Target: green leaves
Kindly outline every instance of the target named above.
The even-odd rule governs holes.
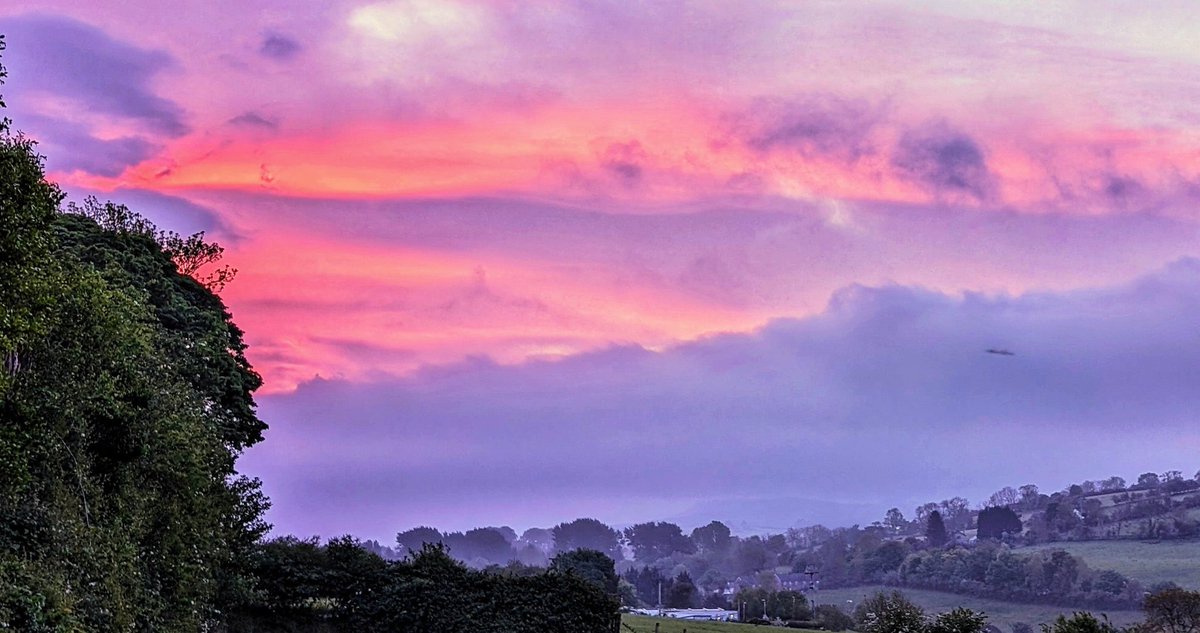
[[[245,359],[242,335],[219,298],[190,275],[219,258],[221,249],[197,236],[186,239],[164,233],[125,207],[88,200],[78,214],[60,214],[61,193],[46,181],[32,141],[0,134],[0,628],[36,631],[195,631],[207,627],[248,584],[244,577],[247,558],[266,528],[261,518],[267,504],[257,481],[236,477],[233,463],[242,449],[260,440],[265,425],[257,418],[252,393],[262,382]]]

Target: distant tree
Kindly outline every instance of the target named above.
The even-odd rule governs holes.
[[[619,533],[600,521],[589,518],[581,518],[570,522],[557,525],[552,529],[555,551],[560,553],[578,549],[592,549],[602,552],[614,560],[619,560],[623,559],[619,544]]]
[[[1023,528],[1020,518],[1014,511],[1007,507],[999,506],[993,506],[981,510],[978,515],[977,532],[977,537],[981,539],[987,538],[1000,539],[1006,534],[1013,535],[1019,535]]]
[[[719,521],[712,521],[708,525],[692,529],[691,539],[701,551],[707,553],[727,552],[731,542],[731,531],[727,526]]]
[[[1020,498],[1018,491],[1010,486],[1007,486],[992,494],[989,500],[988,505],[1003,507],[1016,504]]]
[[[764,546],[767,552],[769,558],[773,561],[772,565],[786,565],[790,563],[790,551],[787,544],[786,537],[782,534],[771,534],[764,541]]]
[[[1025,622],[1014,622],[1011,626],[1011,633],[1034,633],[1032,625]]]
[[[764,540],[758,536],[751,537],[739,540],[733,552],[731,563],[734,574],[740,575],[747,574],[774,567],[776,562],[769,553]]]
[[[915,520],[918,524],[923,525],[927,524],[930,515],[933,511],[937,511],[939,507],[938,503],[930,502],[917,507],[914,511]]]
[[[785,590],[776,592],[768,596],[768,613],[771,617],[786,620],[809,620],[812,616],[807,599],[801,592]]]
[[[1078,484],[1072,484],[1067,491],[1068,496],[1073,497],[1081,496],[1085,494],[1084,488]]]
[[[780,589],[778,575],[772,570],[767,569],[761,571],[756,574],[756,580],[759,586],[766,591],[771,593],[776,592]]]
[[[676,524],[664,522],[648,522],[634,525],[624,530],[624,536],[633,551],[635,560],[642,562],[651,562],[668,557],[677,552],[688,554],[695,553],[696,548],[692,540],[683,534],[681,528]]]
[[[488,563],[504,564],[513,558],[514,554],[511,546],[503,533],[493,528],[476,528],[463,533],[446,534],[443,539],[451,555],[458,559],[468,563],[473,567],[482,567]],[[482,561],[483,565],[476,563]]]
[[[1112,476],[1102,482],[1102,491],[1107,492],[1123,491],[1126,487],[1126,482],[1124,478],[1117,476]]]
[[[1184,479],[1182,471],[1176,470],[1170,470],[1160,474],[1160,481],[1163,483],[1167,483],[1176,481],[1180,481]]]
[[[618,582],[618,596],[621,602],[622,606],[634,608],[639,606],[639,601],[636,588],[634,585],[624,578],[620,578]]]
[[[1120,573],[1113,570],[1104,570],[1097,574],[1093,584],[1093,589],[1099,591],[1110,594],[1118,595],[1122,593],[1129,583],[1128,579]]]
[[[383,545],[377,541],[373,540],[366,540],[360,544],[362,548],[378,556],[384,560],[396,560],[404,556],[398,554],[393,548]]]
[[[929,514],[925,533],[927,541],[931,546],[938,547],[945,545],[948,541],[948,536],[945,524],[939,511],[935,510]]]
[[[898,570],[910,551],[909,546],[903,542],[895,541],[888,541],[883,543],[878,547],[871,550],[865,554],[862,569],[865,576],[870,579],[882,579],[882,575],[888,572]]]
[[[892,529],[892,531],[897,532],[901,531],[908,525],[902,513],[898,508],[893,507],[886,512],[884,520],[884,525]]]
[[[508,526],[498,526],[500,527],[492,526],[485,528],[499,532],[505,539],[510,544],[514,543],[518,538],[518,537],[514,529]]]
[[[710,568],[705,570],[699,579],[697,584],[699,588],[710,592],[715,591],[723,590],[727,583],[727,578],[718,568]]]
[[[689,608],[695,606],[698,601],[698,593],[697,588],[691,577],[686,571],[681,571],[674,579],[669,592],[664,599],[665,605],[669,608]]]
[[[1156,489],[1161,483],[1158,474],[1150,472],[1140,474],[1137,483],[1137,488],[1144,489]]]
[[[615,597],[619,595],[619,584],[615,569],[614,561],[603,552],[597,550],[582,548],[559,553],[550,562],[550,569],[559,573],[568,573],[576,575],[602,589],[611,596]]]
[[[1020,485],[1019,491],[1022,505],[1033,510],[1037,507],[1040,493],[1037,485],[1033,484]]]
[[[410,557],[421,551],[425,543],[435,544],[443,542],[443,536],[441,532],[434,528],[426,526],[421,526],[398,533],[396,537],[396,542],[400,550],[401,555]]]
[[[553,551],[554,545],[554,539],[552,530],[543,528],[529,528],[523,532],[519,540],[525,544],[536,548],[547,554]]]
[[[547,567],[549,559],[543,550],[532,545],[521,545],[519,540],[514,550],[514,559],[524,565],[538,567]]]
[[[665,575],[657,567],[645,566],[640,568],[631,568],[624,574],[623,578],[633,585],[641,604],[645,606],[653,607],[659,605],[660,588],[664,597],[668,594],[673,580]]]
[[[949,529],[958,530],[968,529],[970,525],[971,512],[968,499],[961,497],[953,497],[953,498],[941,501],[939,505],[941,509],[943,520]]]
[[[799,528],[789,528],[786,534],[788,544],[792,549],[799,550],[812,548],[820,545],[831,538],[833,531],[823,525],[818,524]]]
[[[1163,633],[1200,633],[1200,592],[1174,588],[1170,588],[1153,594],[1144,600],[1143,609],[1146,615],[1146,623],[1151,630]]]

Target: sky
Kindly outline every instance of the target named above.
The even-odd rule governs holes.
[[[220,241],[239,277],[221,293],[251,346],[247,355],[266,382],[257,396],[268,439],[242,456],[240,470],[263,479],[276,532],[381,539],[416,525],[546,527],[584,515],[618,525],[665,518],[689,527],[720,519],[744,532],[810,524],[870,523],[887,510],[960,495],[979,503],[1000,486],[1035,483],[1050,491],[1076,481],[1200,467],[1200,212],[1200,5],[1192,2],[706,2],[382,0],[192,2],[9,0],[0,7],[9,118],[40,145],[50,178],[77,200],[89,194],[127,204],[163,227]]]

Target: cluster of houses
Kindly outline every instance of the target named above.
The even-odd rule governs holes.
[[[816,577],[815,572],[795,572],[782,574],[774,574],[773,584],[777,591],[794,591],[809,594],[818,590],[820,582]],[[744,589],[754,589],[762,586],[762,574],[757,575],[740,576],[727,583],[723,591],[724,595],[731,597]]]

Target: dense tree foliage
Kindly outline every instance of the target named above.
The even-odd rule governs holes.
[[[614,560],[622,560],[622,555],[619,543],[620,533],[600,521],[590,518],[581,518],[573,521],[557,525],[552,529],[554,547],[557,552],[565,552],[577,549],[590,549],[600,551]]]
[[[0,420],[0,623],[21,631],[116,630],[195,631],[221,619],[221,606],[238,602],[254,588],[242,571],[247,555],[266,527],[260,518],[266,504],[256,482],[238,478],[233,465],[240,450],[260,440],[264,425],[256,416],[251,395],[260,382],[244,358],[242,339],[219,297],[179,266],[188,257],[220,255],[199,236],[187,239],[157,232],[151,224],[123,207],[95,203],[62,210],[63,194],[46,180],[33,142],[0,129]]]
[[[940,512],[934,509],[928,516],[927,524],[925,534],[927,542],[934,547],[946,544],[948,536],[946,527]]]
[[[262,582],[258,600],[243,606],[234,616],[236,630],[327,631],[391,632],[396,631],[454,631],[458,633],[573,633],[577,631],[615,632],[618,625],[618,601],[576,572],[578,568],[541,570],[518,573],[489,573],[472,570],[450,557],[442,545],[428,545],[403,561],[384,561],[350,538],[335,539],[322,546],[316,540],[279,539],[262,544],[254,558],[253,573]]]
[[[559,553],[550,562],[550,569],[561,574],[573,575],[585,580],[611,596],[616,596],[618,592],[618,578],[615,571],[614,561],[601,551],[589,549],[577,549]]]
[[[676,524],[664,522],[648,522],[634,525],[624,530],[623,534],[633,551],[635,559],[641,561],[652,561],[668,557],[677,552],[688,554],[694,553],[696,549],[694,542],[688,536],[684,535],[680,527]]]
[[[1000,539],[1006,536],[1019,536],[1022,532],[1023,526],[1018,514],[1008,507],[1002,506],[990,506],[980,511],[977,518],[977,537],[981,539],[987,538]]]

